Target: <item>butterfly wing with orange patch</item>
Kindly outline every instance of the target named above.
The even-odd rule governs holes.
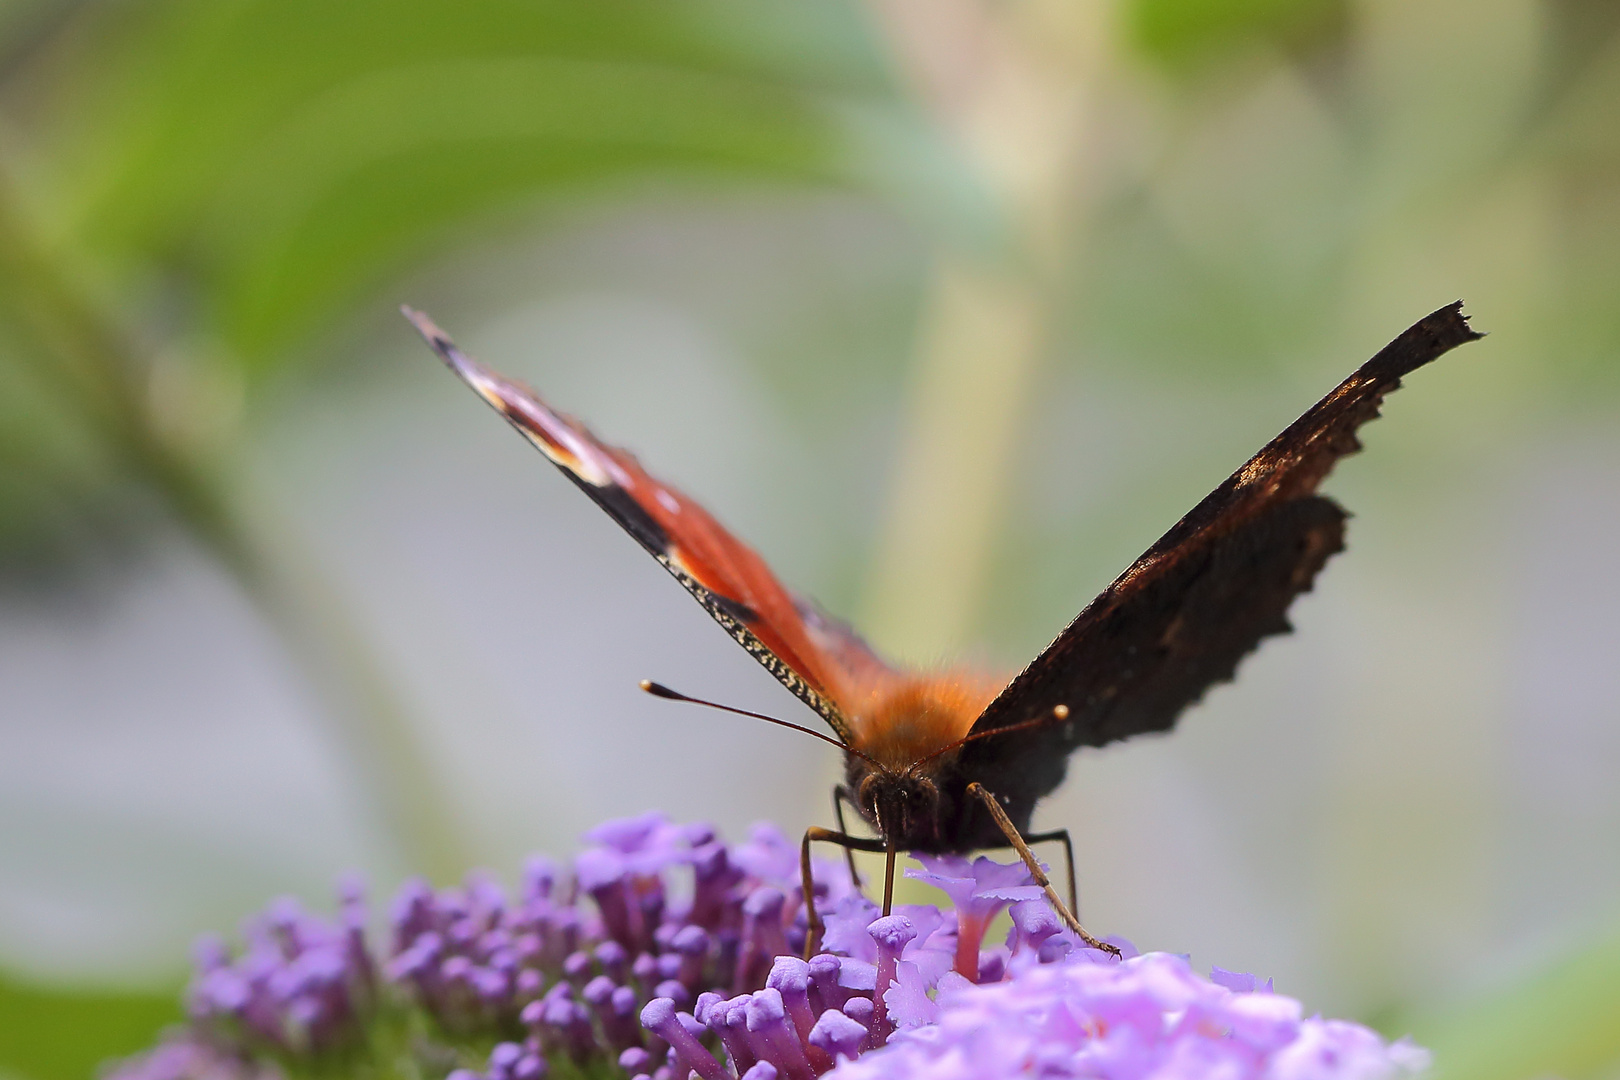
[[[819,611],[784,588],[758,554],[731,534],[694,500],[650,476],[630,453],[598,441],[579,421],[555,411],[528,387],[495,373],[467,356],[427,316],[408,308],[402,310],[442,360],[659,561],[737,642],[792,692],[825,719],[847,746],[854,740],[847,708],[859,696],[858,683],[893,671],[866,648],[849,643]]]

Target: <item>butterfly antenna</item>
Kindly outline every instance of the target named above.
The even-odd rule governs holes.
[[[763,714],[686,695],[654,681],[643,679],[639,684],[641,690],[656,697],[700,705],[764,721],[801,732],[828,743],[840,749],[877,765],[875,761],[868,756],[838,740],[810,728]]]
[[[936,758],[959,748],[969,742],[980,739],[1038,727],[1065,720],[1070,716],[1068,705],[1058,704],[1048,713],[1023,722],[979,732],[973,732],[954,742],[933,752],[909,766],[904,772],[908,775]]]

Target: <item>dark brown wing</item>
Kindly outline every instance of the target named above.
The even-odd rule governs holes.
[[[822,633],[805,615],[813,609],[783,588],[762,559],[689,497],[650,476],[630,453],[600,442],[578,421],[553,410],[529,388],[506,378],[467,357],[427,316],[405,307],[404,312],[443,361],[651,553],[688,590],[723,628],[792,692],[822,716],[847,745],[854,736],[840,695],[846,694],[846,664],[858,662],[856,644],[848,643],[836,655],[825,651],[841,637]]]
[[[1384,396],[1399,386],[1401,377],[1479,335],[1469,328],[1459,302],[1436,311],[1406,331],[1273,440],[1194,508],[1086,608],[986,709],[972,728],[974,734],[1028,721],[1066,705],[1067,718],[1025,730],[976,739],[962,748],[961,773],[1011,800],[1014,821],[1025,821],[1033,802],[1061,782],[1070,751],[1172,726],[1180,713],[1215,683],[1231,679],[1240,660],[1266,636],[1287,631],[1286,610],[1341,544],[1346,514],[1336,503],[1313,493],[1340,457],[1360,449],[1355,431],[1376,415]]]

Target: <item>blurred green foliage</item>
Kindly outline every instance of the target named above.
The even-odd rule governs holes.
[[[834,107],[889,95],[881,64],[848,5],[488,4],[472,19],[461,4],[200,3],[176,0],[75,11],[11,73],[4,215],[15,245],[8,269],[13,287],[49,282],[7,313],[10,363],[24,352],[36,375],[28,393],[9,394],[5,445],[37,482],[1,494],[0,519],[19,534],[103,484],[93,479],[94,437],[133,439],[169,465],[152,467],[172,501],[205,450],[184,443],[232,428],[244,380],[254,384],[299,355],[297,346],[402,267],[450,244],[512,227],[558,199],[600,199],[645,180],[848,183],[850,144]],[[102,468],[130,459],[128,444],[103,455]],[[45,443],[20,435],[36,427],[61,433]]]
[[[1620,934],[1610,933],[1582,946],[1562,960],[1504,986],[1476,995],[1447,1009],[1434,1008],[1406,1013],[1382,1025],[1387,1033],[1412,1035],[1416,1041],[1434,1051],[1436,1080],[1509,1080],[1553,1076],[1576,1080],[1594,1080],[1613,1076],[1620,1065],[1620,1030],[1615,1003],[1620,1001]]]
[[[1174,67],[1210,60],[1220,52],[1260,42],[1297,50],[1328,43],[1341,31],[1348,14],[1343,0],[1136,0],[1126,8],[1131,37],[1142,52]]]
[[[150,1045],[157,1031],[182,1020],[178,991],[119,992],[53,988],[0,975],[0,1074],[27,1080],[87,1080],[108,1060],[129,1055]]]
[[[179,3],[134,6],[71,61],[95,80],[77,89],[70,142],[57,150],[76,161],[71,188],[54,198],[75,243],[131,273],[158,274],[178,296],[182,316],[254,367],[264,365],[404,259],[423,254],[447,229],[562,196],[596,195],[628,176],[658,174],[830,180],[842,150],[824,95],[881,91],[880,69],[848,25],[853,14],[841,5],[718,10],[714,5],[678,6],[496,3],[481,6],[475,19],[459,4]],[[765,26],[796,41],[796,70],[766,63],[746,47]]]

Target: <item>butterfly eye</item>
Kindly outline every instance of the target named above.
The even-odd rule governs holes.
[[[857,792],[857,800],[862,810],[875,817],[877,810],[876,802],[877,786],[880,781],[879,775],[874,773],[866,776],[862,779]]]

